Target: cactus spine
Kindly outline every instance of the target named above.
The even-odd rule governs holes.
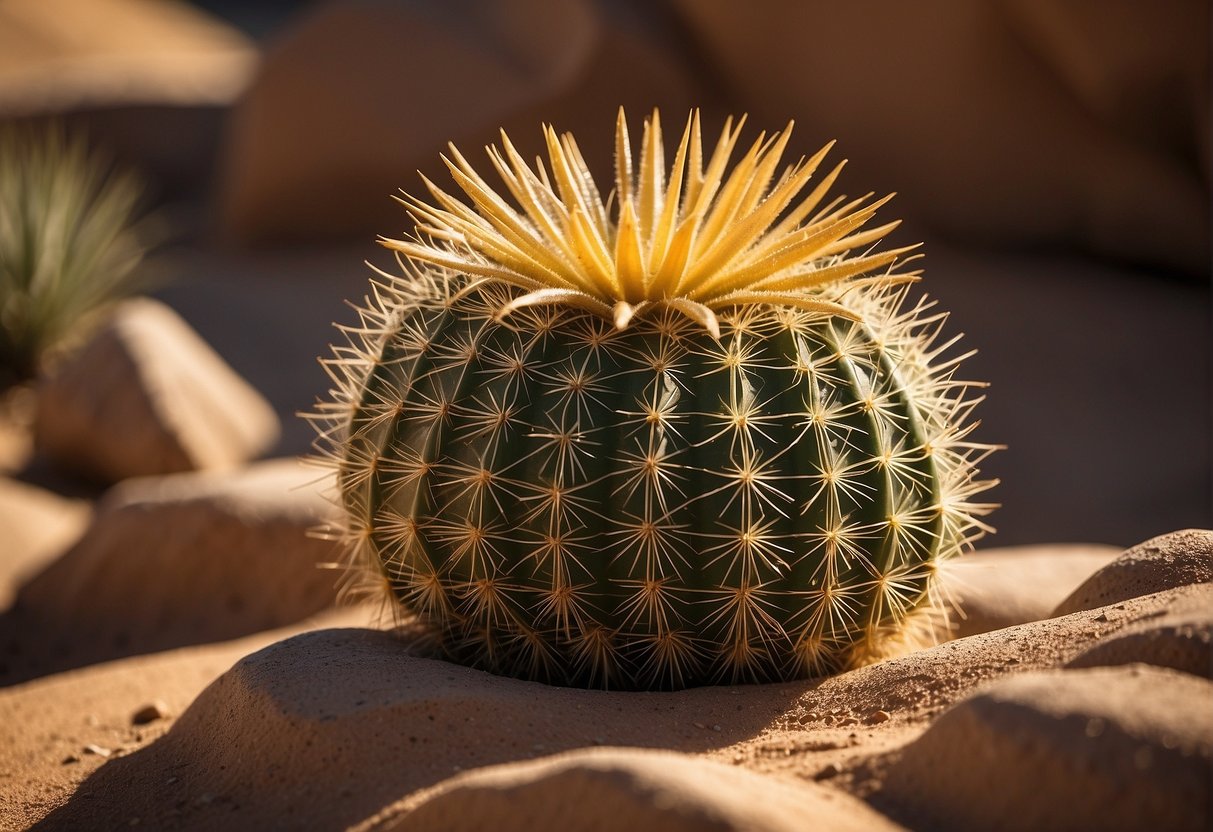
[[[956,340],[939,342],[940,314],[906,294],[917,273],[894,271],[908,249],[856,256],[897,224],[863,230],[880,204],[824,199],[839,167],[795,206],[791,205],[829,148],[776,175],[790,130],[757,140],[726,178],[725,167],[742,126],[728,123],[705,168],[697,113],[689,119],[666,183],[658,115],[646,122],[637,174],[622,113],[617,126],[616,221],[611,220],[572,138],[545,129],[552,171],[529,169],[507,139],[489,155],[521,211],[496,194],[454,148],[447,163],[474,209],[427,182],[438,207],[404,199],[419,228],[414,239],[383,241],[401,255],[402,276],[387,275],[328,364],[338,389],[317,414],[347,514],[346,534],[356,561],[407,611],[432,628],[451,657],[498,672],[561,683],[628,688],[674,688],[717,681],[765,681],[835,671],[878,657],[905,635],[914,611],[933,608],[937,567],[987,530],[975,465],[991,448],[969,441],[974,384],[954,377],[959,358],[941,358]]]

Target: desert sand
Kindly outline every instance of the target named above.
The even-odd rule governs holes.
[[[172,650],[163,638],[110,662],[106,651],[74,658],[75,669],[32,676],[0,690],[0,827],[7,829],[485,829],[773,830],[992,829],[1206,829],[1210,820],[1213,743],[1213,532],[1192,530],[1160,537],[1123,553],[1113,547],[1057,545],[984,550],[958,562],[945,578],[957,624],[937,646],[830,678],[772,685],[706,687],[671,693],[628,693],[560,688],[493,676],[433,657],[413,630],[389,631],[370,605],[316,611],[314,599],[290,592],[276,614],[287,625],[224,641],[213,635],[253,624],[239,618]],[[96,559],[119,558],[131,547],[92,548],[84,558],[78,544],[49,566],[69,585],[73,569],[101,575]],[[283,477],[283,463],[272,464],[232,493],[257,494],[257,483]],[[161,490],[174,499],[222,490],[179,481]],[[137,629],[157,605],[134,598],[126,608]],[[191,582],[178,580],[161,587],[188,609]],[[37,646],[37,632],[9,631],[7,648]],[[119,499],[111,496],[88,528],[102,528]],[[39,582],[15,577],[17,605]],[[249,590],[228,564],[233,591]]]

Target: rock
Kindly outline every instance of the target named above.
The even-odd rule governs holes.
[[[682,754],[610,748],[577,751],[540,760],[489,767],[462,774],[387,810],[360,830],[380,832],[403,830],[527,832],[537,829],[605,829],[672,832],[747,830],[754,832],[800,832],[808,827],[835,830],[893,830],[901,828],[853,797],[819,787],[780,780]]]
[[[317,484],[317,473],[292,459],[259,463],[239,472],[200,472],[129,480],[111,489],[98,506],[95,517],[79,542],[19,590],[14,606],[0,623],[5,636],[25,646],[0,674],[0,681],[10,682],[52,671],[134,653],[227,639],[296,622],[333,604],[340,573],[319,567],[341,556],[334,543],[308,537],[308,531],[331,516],[332,507]]]
[[[20,481],[0,477],[0,529],[3,535],[3,556],[0,560],[0,612],[9,606],[22,582],[58,555],[79,537],[88,522],[90,507],[85,501],[65,498],[46,490]]]
[[[1127,667],[1035,672],[997,681],[955,705],[901,752],[875,802],[914,827],[947,829],[998,829],[1205,830],[1210,822],[1210,791],[1213,775],[1213,683],[1189,675],[1141,665]]]
[[[228,104],[239,94],[256,64],[255,46],[236,29],[179,0],[160,0],[151,4],[130,0],[62,0],[53,8],[36,0],[10,0],[0,7],[0,111],[4,116],[54,112],[85,108],[161,105],[187,107]]]
[[[121,304],[101,331],[39,384],[34,431],[36,447],[63,467],[109,483],[136,476],[235,467],[269,448],[278,439],[279,421],[268,403],[227,365],[173,310],[151,299],[136,299]]]
[[[945,564],[941,571],[941,587],[945,596],[952,599],[959,612],[950,616],[952,628],[948,635],[962,637],[1051,617],[1056,606],[1086,579],[1122,552],[1117,547],[1094,544],[1053,544],[1049,545],[986,549]]]
[[[1210,147],[1206,12],[1185,4],[1151,6],[1123,0],[1114,7],[1027,0],[992,4],[974,1],[946,19],[927,19],[914,5],[894,4],[882,8],[880,27],[872,27],[867,7],[852,3],[790,3],[756,6],[725,0],[672,0],[671,4],[715,77],[726,80],[730,95],[754,114],[814,113],[814,131],[836,138],[857,167],[847,173],[862,182],[896,182],[906,195],[898,210],[948,237],[1029,249],[1054,244],[1111,258],[1208,274],[1208,200],[1198,176]],[[1199,132],[1200,150],[1162,149],[1168,123]],[[1172,91],[1178,99],[1155,118],[1145,115]],[[800,54],[803,32],[814,32],[812,55]],[[1161,206],[1154,211],[1133,194],[1154,193]],[[842,77],[817,69],[832,65],[858,68]],[[1191,173],[1174,174],[1166,166],[1187,164]],[[994,205],[984,195],[1001,194]]]
[[[1069,667],[1115,666],[1136,663],[1145,663],[1206,677],[1213,677],[1213,584],[1196,585],[1192,594],[1178,599],[1162,617],[1152,617],[1129,627],[1097,643],[1069,663]]]
[[[14,385],[5,390],[0,390],[0,474],[9,474],[20,471],[28,465],[33,452],[33,446],[31,432],[35,406],[35,396],[32,388],[28,385]]]
[[[1058,605],[1053,614],[1059,616],[1082,610],[1088,610],[1179,586],[1213,581],[1213,530],[1188,529],[1156,537],[1132,548],[1093,575]]]
[[[144,725],[167,717],[170,713],[167,705],[162,700],[156,700],[141,707],[134,712],[131,717],[131,725]]]
[[[240,242],[310,241],[339,236],[362,240],[368,228],[397,228],[403,213],[387,197],[383,181],[417,169],[431,171],[449,140],[467,151],[498,139],[497,128],[504,127],[528,159],[543,147],[538,124],[555,118],[557,129],[575,132],[580,149],[600,178],[612,169],[614,109],[624,104],[635,117],[657,104],[673,123],[681,124],[690,107],[704,104],[701,73],[684,65],[681,46],[668,41],[668,24],[646,26],[644,5],[622,16],[591,0],[517,0],[507,8],[488,2],[456,7],[442,0],[387,4],[373,0],[348,0],[318,5],[281,36],[267,52],[252,85],[228,121],[227,152],[220,189],[220,222],[225,235]],[[408,106],[383,106],[403,94]],[[325,200],[308,199],[308,195],[323,191]],[[411,190],[415,181],[392,181]]]

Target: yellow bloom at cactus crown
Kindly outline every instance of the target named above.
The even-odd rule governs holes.
[[[645,120],[639,160],[634,159],[623,109],[617,118],[614,190],[604,199],[572,135],[544,126],[550,172],[538,158],[532,169],[503,131],[500,148],[489,146],[488,157],[516,204],[512,205],[485,180],[453,145],[444,160],[471,207],[422,176],[436,206],[405,194],[401,199],[418,226],[412,240],[382,239],[382,244],[412,259],[429,262],[484,280],[499,280],[526,290],[501,309],[501,315],[536,304],[563,304],[601,314],[623,330],[634,316],[669,308],[690,317],[718,336],[717,311],[731,306],[768,303],[855,318],[845,304],[822,297],[820,288],[846,280],[855,285],[915,280],[918,273],[892,271],[915,246],[874,253],[867,251],[899,222],[864,228],[890,196],[873,201],[871,194],[852,200],[826,197],[846,161],[840,162],[807,193],[803,193],[833,144],[793,164],[781,164],[793,126],[772,135],[760,134],[736,163],[729,169],[745,119],[728,120],[706,160],[698,111],[689,116],[667,178],[659,112]]]

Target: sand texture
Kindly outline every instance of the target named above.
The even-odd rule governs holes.
[[[466,830],[567,828],[620,830],[973,829],[1206,829],[1213,778],[1213,683],[1208,662],[1213,613],[1213,582],[1144,581],[1142,571],[1207,568],[1210,532],[1191,531],[1156,539],[1115,558],[1107,550],[1058,547],[1050,561],[1047,546],[975,554],[971,569],[985,587],[1004,586],[1009,609],[999,611],[991,592],[986,621],[1025,617],[1033,587],[1044,605],[1094,585],[1110,603],[971,634],[902,657],[829,678],[773,685],[707,687],[672,693],[626,693],[559,688],[490,675],[433,658],[416,632],[374,628],[364,608],[235,641],[140,656],[32,680],[0,691],[2,826],[42,828]]]

